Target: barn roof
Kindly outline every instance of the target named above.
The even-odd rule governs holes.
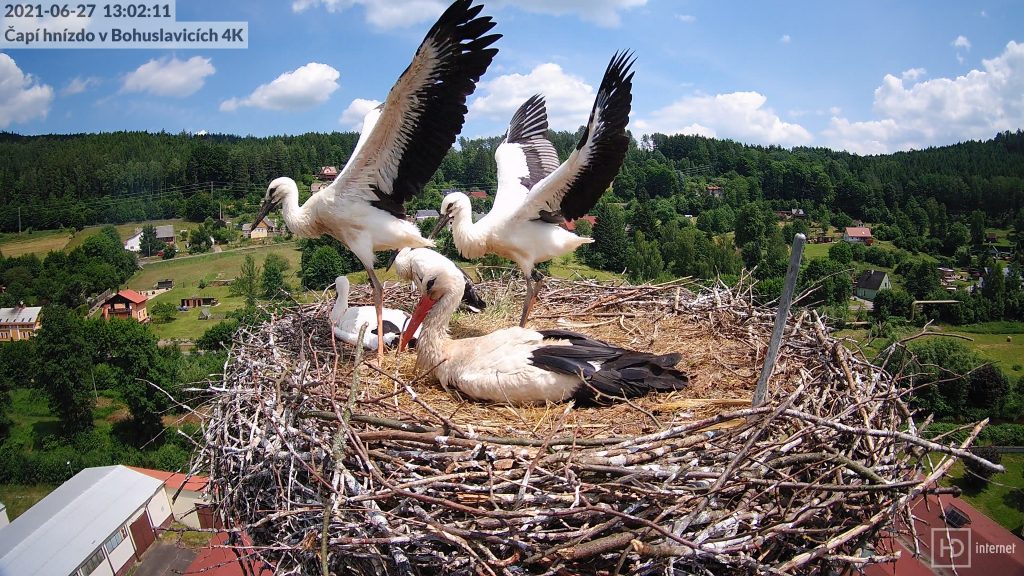
[[[175,236],[175,233],[173,225],[160,225],[155,227],[155,233],[158,238],[173,237]]]
[[[0,531],[0,574],[25,576],[58,574],[65,575],[72,572],[137,510],[162,488],[163,482],[119,465],[84,469],[59,487]]]
[[[0,308],[0,324],[28,324],[36,322],[42,307],[22,307],[4,308]]]
[[[862,273],[858,278],[856,285],[858,289],[874,290],[876,291],[880,289],[884,280],[887,275],[885,271],[867,270]]]
[[[846,227],[845,231],[846,235],[852,238],[868,238],[872,237],[872,234],[870,228],[864,227]]]
[[[209,482],[208,478],[201,476],[187,476],[181,473],[130,466],[129,468],[136,471],[161,481],[171,490],[177,491],[180,487],[184,490],[199,492],[205,491],[208,486]]]

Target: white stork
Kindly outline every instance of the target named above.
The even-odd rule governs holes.
[[[379,334],[383,331],[383,287],[374,272],[374,251],[433,245],[431,241],[423,238],[416,226],[405,220],[404,202],[420,192],[454,142],[464,123],[467,97],[498,51],[491,46],[501,35],[483,35],[495,25],[489,17],[477,17],[483,6],[471,6],[471,0],[456,0],[429,30],[411,62],[387,95],[385,102],[366,115],[360,136],[348,162],[333,182],[312,196],[300,207],[297,185],[291,178],[281,177],[271,182],[254,222],[260,222],[272,208],[282,204],[282,214],[289,229],[298,236],[315,238],[327,233],[345,244],[365,267],[372,286]],[[383,353],[383,340],[379,340],[378,352]]]
[[[631,104],[632,57],[629,52],[615,54],[606,69],[585,130],[575,149],[560,166],[553,144],[544,137],[548,126],[544,99],[539,95],[532,96],[514,114],[505,138],[496,151],[498,185],[493,207],[487,215],[473,224],[470,201],[464,193],[451,193],[444,198],[440,211],[441,215],[431,237],[451,220],[454,244],[465,258],[478,258],[490,252],[514,261],[527,279],[527,293],[519,326],[524,326],[543,279],[533,270],[536,264],[571,252],[593,239],[577,236],[558,225],[586,214],[610,185],[624,161],[629,141],[626,131]]]
[[[680,354],[657,355],[628,350],[566,330],[531,330],[520,327],[509,327],[483,336],[456,340],[449,338],[448,327],[451,316],[459,304],[465,284],[459,268],[446,258],[427,247],[401,251],[396,260],[396,271],[400,277],[412,280],[422,295],[399,345],[400,351],[415,331],[422,327],[417,343],[417,371],[431,370],[442,386],[451,386],[478,400],[516,404],[560,402],[571,398],[582,402],[601,403],[617,399],[640,396],[649,392],[679,390],[687,384],[687,376],[673,367],[680,361]]]
[[[350,281],[344,276],[337,276],[336,283],[337,298],[329,317],[335,337],[353,346],[361,345],[368,350],[378,349],[378,333],[375,327],[376,312],[373,306],[349,307]],[[385,307],[382,311],[384,345],[391,347],[396,346],[411,316],[404,311]],[[359,330],[364,325],[368,326],[361,343],[359,341]],[[410,343],[416,339],[418,331],[411,338]]]

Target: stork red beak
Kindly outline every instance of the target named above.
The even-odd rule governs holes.
[[[404,350],[418,328],[422,323],[430,309],[436,304],[437,300],[432,299],[428,293],[423,295],[412,314],[407,326],[401,337],[398,348],[400,352]]]

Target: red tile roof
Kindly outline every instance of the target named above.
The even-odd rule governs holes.
[[[847,227],[845,230],[846,235],[850,237],[859,238],[868,238],[872,237],[870,228],[864,227]]]
[[[578,220],[585,220],[589,222],[592,226],[596,225],[597,220],[596,216],[590,215],[583,215],[579,219],[570,221],[566,221],[562,224],[565,229],[571,232],[574,232],[576,228],[575,222]]]
[[[133,290],[127,289],[123,289],[118,292],[118,295],[123,297],[131,302],[136,304],[140,304],[145,302],[149,299],[147,297]]]
[[[483,191],[477,190],[469,192],[468,197],[473,198],[483,199],[487,198],[487,193]]]
[[[168,489],[175,491],[184,485],[183,489],[195,492],[200,492],[205,491],[209,483],[208,477],[200,476],[194,476],[186,478],[185,474],[145,468],[129,466],[131,469],[162,481]]]

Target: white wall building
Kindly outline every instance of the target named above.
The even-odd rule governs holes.
[[[170,522],[171,509],[161,481],[123,466],[117,465],[82,470],[0,531],[0,576],[112,576],[133,563],[155,539],[155,528]]]

